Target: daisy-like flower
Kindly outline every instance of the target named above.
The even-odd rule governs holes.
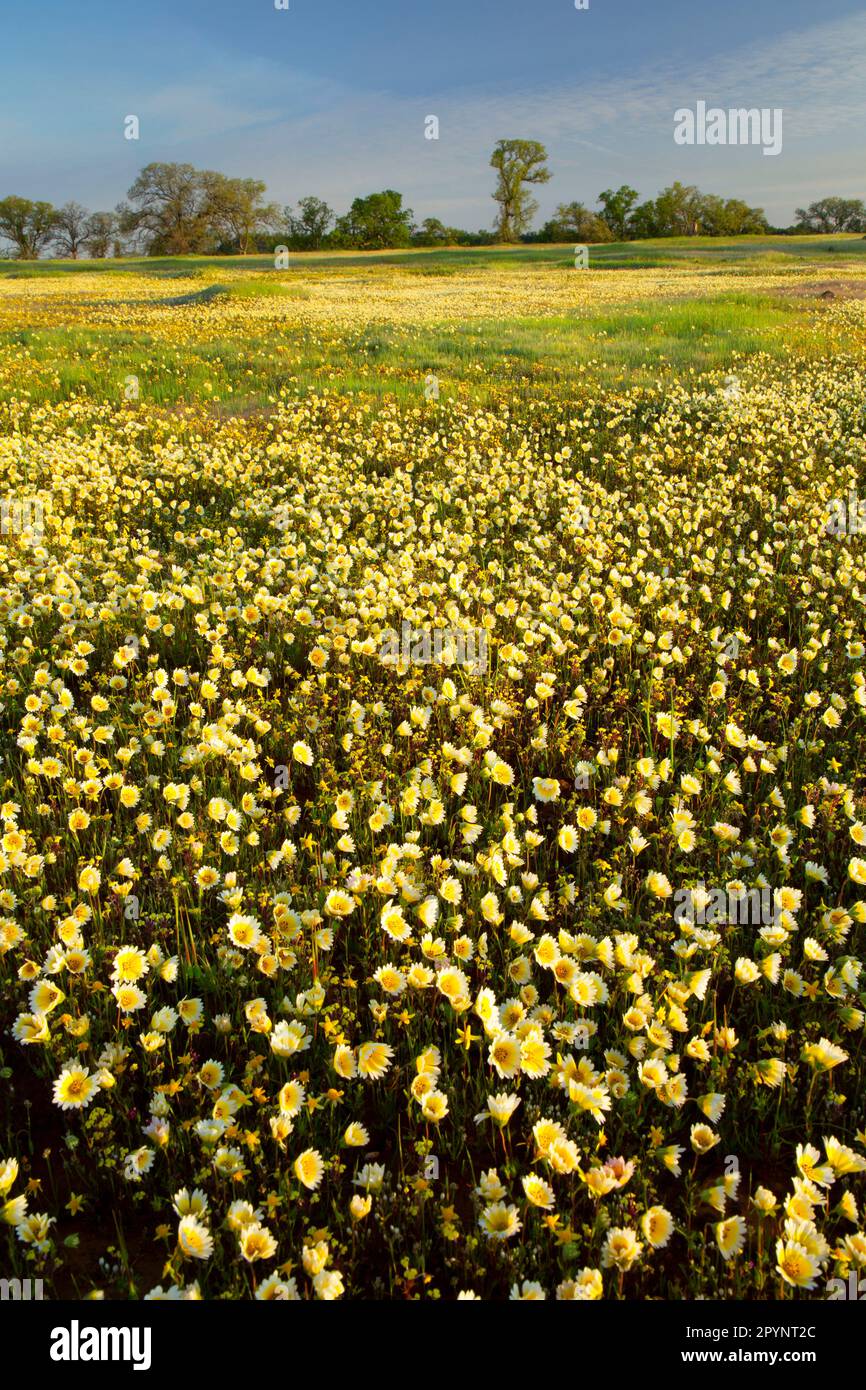
[[[709,1093],[696,1098],[695,1102],[701,1110],[713,1124],[717,1124],[725,1108],[726,1102],[726,1095],[719,1093]]]
[[[512,1285],[509,1296],[510,1301],[542,1301],[546,1300],[546,1294],[541,1283],[525,1280],[520,1284]]]
[[[136,947],[121,947],[115,955],[113,966],[112,979],[119,983],[135,983],[148,973],[150,967],[143,952]]]
[[[300,1296],[295,1278],[282,1279],[278,1272],[274,1272],[260,1283],[255,1292],[255,1299],[259,1301],[300,1301]]]
[[[411,935],[411,926],[406,922],[401,906],[389,902],[382,910],[380,916],[380,923],[382,928],[388,936],[397,941],[406,941]]]
[[[262,1213],[253,1207],[251,1203],[243,1200],[237,1200],[230,1205],[226,1218],[227,1224],[232,1230],[239,1233],[248,1225],[257,1223],[261,1221]]]
[[[653,1206],[646,1211],[641,1219],[641,1230],[648,1244],[655,1249],[664,1248],[668,1243],[674,1228],[674,1222],[671,1213],[661,1206]]]
[[[342,1297],[345,1290],[343,1278],[339,1271],[333,1270],[323,1270],[313,1278],[313,1286],[316,1298],[323,1301],[334,1301]]]
[[[23,1045],[34,1045],[49,1041],[51,1035],[45,1015],[36,1014],[20,1014],[16,1019],[11,1030],[13,1038]]]
[[[557,1286],[556,1297],[558,1301],[600,1301],[603,1296],[603,1282],[600,1270],[592,1268],[584,1268],[576,1276],[561,1283]]]
[[[475,1115],[475,1125],[479,1125],[484,1120],[490,1119],[503,1130],[520,1104],[520,1097],[506,1091],[500,1091],[495,1095],[488,1095],[487,1102],[487,1111],[482,1111],[479,1115]]]
[[[701,1155],[710,1151],[714,1146],[720,1142],[720,1137],[706,1124],[696,1124],[691,1127],[690,1137],[691,1146],[696,1154]]]
[[[522,1180],[522,1185],[527,1199],[531,1204],[544,1210],[553,1210],[555,1205],[555,1196],[552,1186],[536,1174],[528,1174]]]
[[[362,1044],[358,1050],[357,1066],[358,1074],[362,1079],[369,1081],[380,1080],[390,1068],[393,1056],[393,1048],[388,1044],[381,1042],[367,1042]]]
[[[614,1267],[621,1271],[628,1271],[639,1258],[644,1248],[643,1244],[638,1240],[636,1232],[630,1228],[611,1228],[606,1235],[602,1252],[602,1268]]]
[[[369,1134],[364,1125],[358,1122],[353,1122],[348,1125],[343,1136],[345,1144],[350,1147],[364,1147],[370,1144]]]
[[[521,1054],[521,1044],[515,1035],[503,1031],[494,1038],[488,1050],[488,1059],[499,1077],[505,1079],[516,1075],[520,1072]]]
[[[819,1259],[808,1252],[802,1245],[794,1241],[779,1239],[776,1245],[776,1268],[782,1279],[791,1286],[800,1288],[811,1289],[815,1287],[820,1267]]]
[[[54,1103],[64,1110],[85,1109],[93,1100],[99,1088],[98,1077],[87,1069],[72,1063],[64,1069],[54,1083],[53,1092]]]
[[[505,1241],[515,1236],[521,1228],[517,1207],[501,1201],[495,1201],[486,1206],[482,1212],[479,1221],[479,1225],[484,1233],[492,1240],[499,1241]]]
[[[80,891],[91,895],[97,893],[101,883],[101,875],[98,869],[94,866],[86,866],[80,873],[78,881],[78,886]]]
[[[834,1137],[823,1137],[827,1161],[837,1178],[850,1174],[866,1172],[866,1159]]]
[[[369,1214],[372,1208],[372,1197],[369,1195],[362,1197],[357,1193],[350,1199],[349,1208],[352,1221],[356,1223],[366,1218]]]
[[[438,1090],[432,1090],[421,1099],[421,1109],[424,1119],[431,1123],[438,1124],[448,1115],[448,1101],[444,1093]]]
[[[569,1098],[578,1110],[588,1112],[600,1127],[604,1124],[605,1113],[611,1109],[611,1100],[610,1095],[606,1087],[600,1084],[591,1086],[570,1079],[568,1083],[568,1090]]]
[[[19,1221],[15,1223],[15,1233],[18,1240],[23,1244],[43,1254],[48,1253],[50,1246],[50,1227],[54,1224],[55,1218],[44,1213],[31,1213],[26,1215]]]
[[[553,1139],[548,1148],[545,1157],[546,1161],[554,1171],[560,1174],[570,1174],[577,1171],[580,1161],[580,1151],[573,1141],[565,1137]]]
[[[332,1063],[334,1069],[338,1075],[344,1079],[352,1079],[357,1073],[357,1065],[355,1055],[351,1048],[344,1044],[340,1044],[336,1047]]]
[[[134,1182],[139,1182],[143,1176],[152,1169],[156,1156],[156,1151],[147,1145],[126,1154],[124,1161],[124,1176],[127,1181]]]
[[[578,833],[574,826],[567,824],[560,828],[557,838],[558,847],[568,854],[574,853],[578,846],[579,840]]]
[[[737,1215],[716,1224],[714,1228],[717,1243],[721,1254],[726,1261],[739,1254],[745,1244],[746,1232],[746,1224],[743,1218]]]
[[[349,916],[355,909],[355,900],[350,894],[338,889],[333,889],[327,895],[323,909],[326,915],[341,918]]]
[[[262,932],[259,924],[254,917],[234,912],[229,920],[227,930],[232,944],[242,950],[256,950],[262,938]]]
[[[373,977],[385,993],[395,997],[403,993],[407,986],[407,980],[405,975],[393,965],[387,964],[378,968]]]
[[[269,1259],[276,1253],[277,1243],[269,1230],[263,1225],[257,1222],[252,1222],[243,1226],[239,1236],[240,1252],[243,1259],[250,1264],[263,1259]]]
[[[17,1159],[13,1157],[0,1161],[0,1196],[5,1196],[14,1184],[17,1178],[19,1170],[19,1164]]]
[[[206,1225],[193,1214],[188,1214],[181,1218],[178,1228],[178,1245],[183,1254],[190,1258],[198,1259],[203,1261],[209,1259],[213,1252],[213,1239]]]
[[[541,803],[549,803],[559,799],[560,791],[560,785],[557,779],[551,778],[542,778],[537,776],[532,778],[533,794],[536,800]]]
[[[677,717],[672,714],[664,712],[660,712],[656,714],[656,727],[663,738],[673,740],[677,738],[682,727],[681,722]]]
[[[27,1211],[27,1196],[22,1194],[14,1198],[11,1198],[0,1205],[0,1224],[5,1224],[16,1227],[23,1221]]]
[[[646,882],[646,886],[649,892],[655,897],[662,899],[668,899],[673,893],[673,888],[667,876],[657,871],[652,871],[647,875]]]
[[[854,1264],[857,1269],[866,1269],[866,1236],[860,1231],[842,1238],[841,1247],[848,1259]],[[847,1218],[856,1220],[856,1216]]]
[[[826,1038],[822,1037],[818,1043],[808,1044],[802,1049],[801,1056],[815,1072],[823,1072],[828,1071],[849,1059],[849,1054]]]
[[[375,1163],[369,1163],[360,1169],[353,1181],[354,1185],[360,1186],[368,1193],[376,1193],[380,1191],[383,1185],[385,1177],[385,1169],[383,1165]]]
[[[306,1093],[302,1084],[296,1081],[290,1081],[281,1088],[278,1099],[281,1112],[293,1119],[299,1113],[303,1105]]]
[[[294,1163],[293,1168],[296,1177],[303,1186],[310,1190],[315,1190],[321,1182],[324,1172],[324,1163],[318,1151],[314,1149],[307,1149],[298,1156]]]
[[[225,1074],[223,1065],[217,1061],[210,1059],[203,1063],[198,1072],[198,1080],[207,1090],[217,1090],[222,1086]]]
[[[181,1188],[174,1196],[172,1201],[173,1209],[179,1217],[190,1215],[197,1217],[203,1216],[208,1207],[208,1199],[205,1193],[197,1187],[191,1192],[186,1188]]]

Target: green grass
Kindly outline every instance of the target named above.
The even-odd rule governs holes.
[[[778,360],[794,354],[813,358],[844,349],[837,320],[803,296],[740,292],[712,296],[713,266],[758,274],[782,265],[801,272],[803,260],[825,267],[866,251],[866,238],[808,238],[684,239],[592,247],[595,268],[626,269],[658,264],[711,266],[705,297],[678,298],[674,277],[670,297],[557,315],[475,319],[431,325],[378,324],[375,329],[261,319],[249,321],[237,337],[218,315],[197,341],[167,341],[141,326],[41,326],[38,319],[0,333],[0,400],[23,388],[20,355],[28,362],[26,387],[35,403],[57,401],[81,392],[106,400],[122,400],[127,376],[139,378],[141,403],[168,408],[209,401],[221,414],[262,409],[276,393],[337,390],[418,403],[428,372],[439,377],[440,396],[486,402],[507,391],[519,399],[552,395],[568,399],[591,382],[600,387],[649,386],[678,377],[729,371],[757,353]],[[292,269],[313,273],[307,282],[273,274],[271,257],[163,258],[117,262],[0,262],[0,272],[54,278],[93,269],[143,272],[165,284],[158,304],[195,308],[214,300],[312,299],[318,282],[331,275],[348,275],[359,285],[357,266],[395,264],[412,276],[450,278],[475,267],[548,266],[555,271],[573,264],[569,247],[529,246],[384,253],[367,256],[327,253],[293,257]],[[220,281],[222,269],[245,272]]]
[[[222,289],[230,298],[239,299],[283,298],[306,299],[310,297],[310,291],[304,287],[288,285],[283,281],[253,278],[236,282]]]
[[[218,400],[220,410],[245,410],[262,406],[283,387],[299,393],[335,389],[418,401],[428,372],[438,376],[441,393],[485,402],[505,387],[519,396],[573,394],[580,376],[605,386],[648,385],[677,375],[724,371],[756,352],[778,360],[793,352],[817,357],[833,349],[832,322],[804,300],[741,293],[712,300],[652,301],[590,313],[413,327],[382,324],[371,330],[296,327],[245,335],[241,341],[219,336],[191,345],[158,341],[146,332],[97,327],[30,327],[0,333],[0,366],[27,352],[33,378],[27,385],[35,401],[62,399],[79,391],[111,400],[122,397],[126,376],[138,376],[142,400],[160,406]],[[305,289],[254,280],[229,287],[233,297],[311,293]],[[208,297],[207,291],[183,298],[191,304]]]
[[[720,264],[773,256],[781,263],[791,260],[826,265],[837,257],[866,258],[866,238],[856,234],[792,237],[781,236],[713,238],[707,237],[662,238],[591,246],[590,262],[602,266],[651,266],[693,260],[698,263],[717,260]],[[370,265],[404,264],[423,273],[431,267],[478,268],[516,264],[571,264],[571,243],[556,245],[534,245],[395,250],[370,252],[291,252],[289,270],[312,265],[343,267]],[[132,257],[102,260],[47,260],[28,262],[0,258],[0,276],[30,278],[81,273],[129,271],[160,276],[194,277],[222,269],[248,270],[265,273],[274,269],[274,256],[263,254],[246,256]]]

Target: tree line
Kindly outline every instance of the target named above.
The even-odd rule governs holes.
[[[57,209],[47,202],[12,196],[0,199],[0,233],[20,259],[35,259],[48,254],[69,258],[144,255],[243,254],[273,250],[374,249],[527,242],[605,242],[668,236],[866,232],[866,205],[862,200],[828,197],[796,211],[797,223],[787,228],[771,228],[762,210],[735,198],[724,199],[676,181],[653,200],[640,202],[638,192],[627,185],[599,193],[595,211],[578,201],[561,204],[538,231],[530,230],[539,207],[530,189],[551,179],[545,146],[530,140],[501,140],[490,161],[498,176],[494,193],[498,211],[493,229],[471,232],[448,226],[433,216],[416,223],[400,192],[390,189],[355,198],[347,212],[339,216],[321,199],[312,195],[284,208],[266,198],[266,184],[258,179],[233,177],[187,164],[155,162],[141,170],[123,201],[114,210],[90,212],[74,200]]]

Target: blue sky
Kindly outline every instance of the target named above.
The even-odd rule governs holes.
[[[267,180],[269,196],[282,204],[314,192],[342,212],[354,196],[385,187],[399,188],[415,213],[473,229],[493,222],[491,151],[497,138],[516,136],[539,139],[548,147],[552,181],[538,191],[542,218],[559,202],[579,199],[593,206],[599,190],[628,181],[646,198],[675,179],[764,206],[772,223],[789,223],[795,207],[831,193],[866,198],[866,10],[860,0],[607,0],[591,0],[588,11],[576,11],[573,0],[290,0],[287,12],[267,0],[49,0],[5,9],[0,67],[0,197],[10,192],[60,203],[74,197],[92,208],[111,208],[124,196],[138,169],[151,160],[176,160]],[[783,108],[784,148],[775,159],[755,147],[679,146],[673,141],[673,112],[703,99],[710,105]],[[140,117],[140,140],[125,141],[122,122],[129,113]],[[424,140],[424,119],[439,117],[439,141]]]

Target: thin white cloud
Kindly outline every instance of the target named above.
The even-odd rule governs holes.
[[[760,46],[735,41],[727,52],[689,66],[657,60],[631,72],[602,73],[553,88],[504,90],[491,83],[479,89],[426,94],[416,101],[388,92],[355,91],[345,83],[314,77],[275,59],[243,59],[204,49],[195,77],[134,95],[107,81],[94,83],[101,122],[87,121],[88,137],[76,136],[77,121],[49,122],[35,112],[22,140],[22,111],[14,113],[15,139],[6,149],[26,176],[18,181],[20,191],[59,200],[72,195],[108,206],[122,196],[136,168],[152,159],[178,159],[267,179],[271,196],[285,202],[315,191],[341,209],[356,195],[385,185],[401,189],[418,216],[433,215],[472,226],[491,223],[493,174],[488,161],[495,140],[509,136],[536,138],[547,144],[554,181],[538,191],[543,212],[576,196],[592,203],[599,188],[626,180],[647,196],[675,178],[761,203],[773,220],[789,220],[793,207],[829,191],[866,195],[862,132],[866,126],[866,13],[779,35]],[[679,147],[673,143],[673,112],[700,99],[719,106],[783,107],[784,152],[770,161],[755,148]],[[142,117],[142,141],[124,145],[119,126],[127,111]],[[440,141],[424,140],[424,117],[432,112],[441,118]]]

